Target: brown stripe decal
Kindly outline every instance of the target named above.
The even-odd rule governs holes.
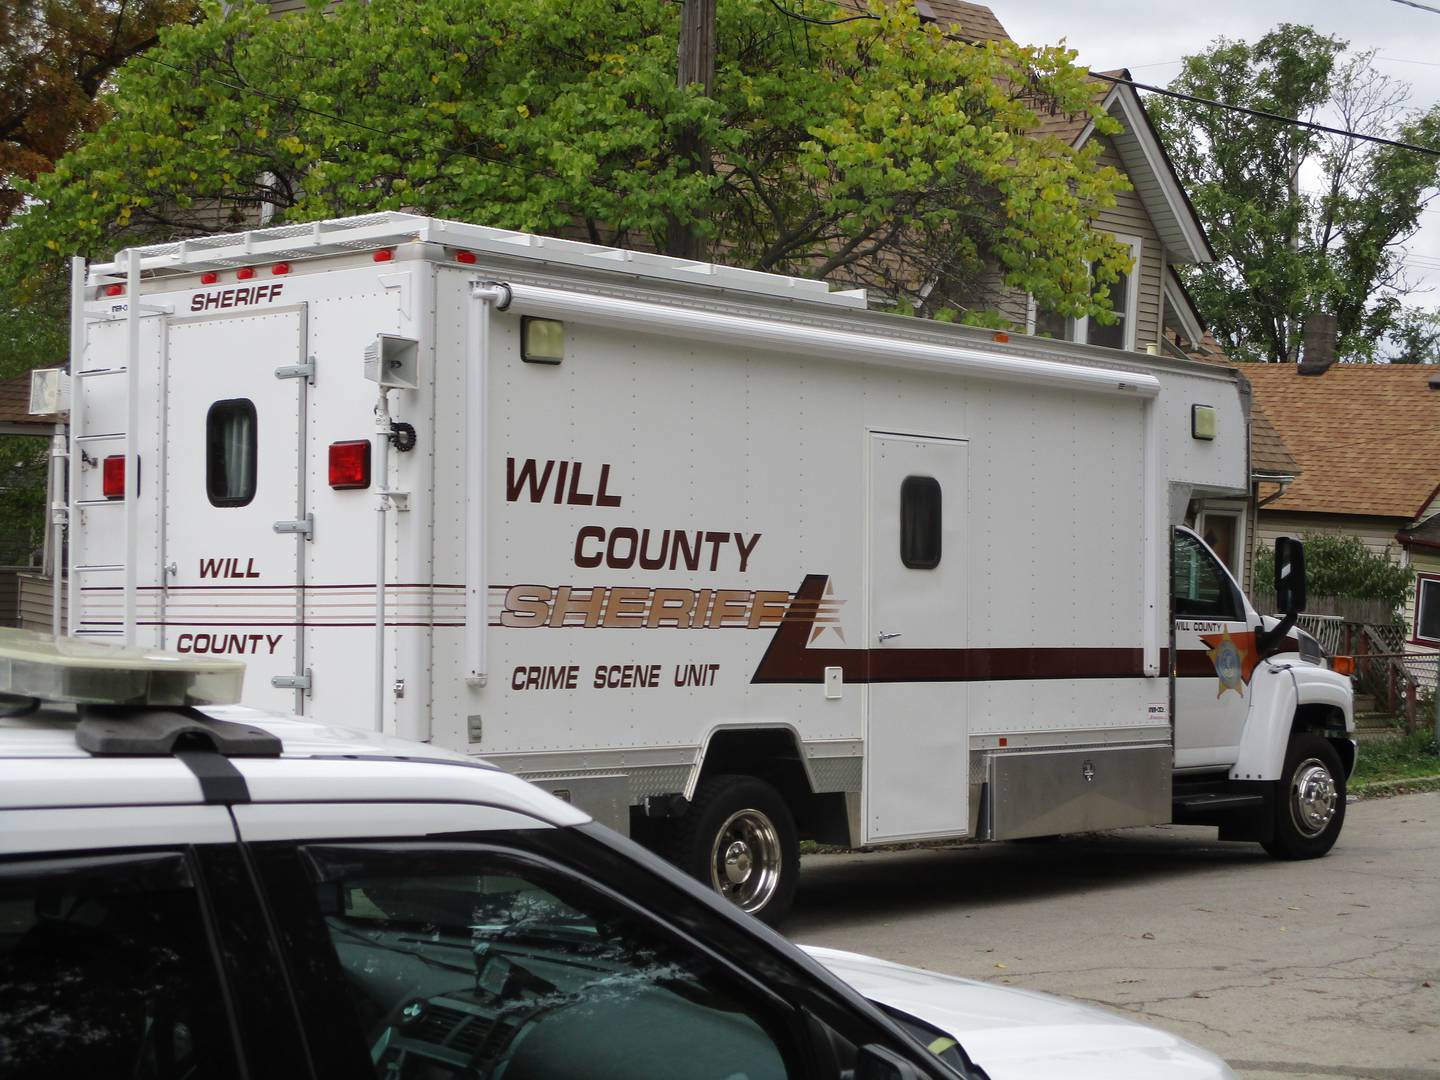
[[[842,649],[807,649],[811,621],[803,604],[793,606],[777,629],[752,678],[752,683],[822,683],[825,667],[840,667],[847,683],[1123,678],[1143,678],[1143,650],[1136,648]],[[796,601],[819,602],[827,580],[825,575],[807,575],[795,595]]]

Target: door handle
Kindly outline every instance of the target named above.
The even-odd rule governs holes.
[[[878,641],[883,644],[885,642],[902,636],[902,634],[898,632],[894,633],[878,632]]]

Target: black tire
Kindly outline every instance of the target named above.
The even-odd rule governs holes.
[[[798,882],[799,848],[794,818],[780,793],[768,783],[753,777],[738,775],[716,775],[702,782],[685,814],[677,821],[671,838],[669,856],[676,865],[748,913],[775,927],[789,911]]]
[[[1281,780],[1274,782],[1273,837],[1261,844],[1272,857],[1290,860],[1315,858],[1325,855],[1333,846],[1343,826],[1346,807],[1346,780],[1339,754],[1325,738],[1309,733],[1297,733],[1291,736]]]

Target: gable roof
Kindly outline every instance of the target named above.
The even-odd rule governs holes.
[[[1440,481],[1440,391],[1428,387],[1435,368],[1423,365],[1336,364],[1321,376],[1300,376],[1293,364],[1239,364],[1259,403],[1302,470],[1302,475],[1268,508],[1280,511],[1387,517],[1410,523],[1423,511]]]
[[[1164,243],[1170,262],[1214,262],[1214,251],[1136,90],[1125,83],[1132,77],[1126,68],[1091,76],[1095,104],[1121,122],[1122,130],[1110,138],[1138,195]],[[922,18],[933,19],[959,40],[972,43],[1011,39],[988,6],[954,0],[914,0]],[[1094,131],[1090,118],[1083,114],[1041,114],[1034,134],[1053,136],[1072,146],[1081,146]],[[843,0],[849,7],[863,8],[865,0]]]
[[[1435,514],[1412,528],[1399,531],[1396,538],[1404,548],[1419,547],[1440,550],[1440,514]]]

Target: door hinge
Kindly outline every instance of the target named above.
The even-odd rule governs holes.
[[[308,514],[302,519],[277,521],[273,523],[273,532],[280,534],[294,533],[302,535],[309,539],[313,539],[313,514]]]
[[[271,681],[272,687],[282,689],[293,689],[302,690],[309,694],[312,688],[312,669],[306,668],[302,674],[294,675],[280,675],[272,676]]]
[[[277,379],[285,379],[304,378],[309,385],[314,385],[316,373],[316,359],[312,354],[305,363],[293,365],[285,365],[275,368],[274,374]]]

